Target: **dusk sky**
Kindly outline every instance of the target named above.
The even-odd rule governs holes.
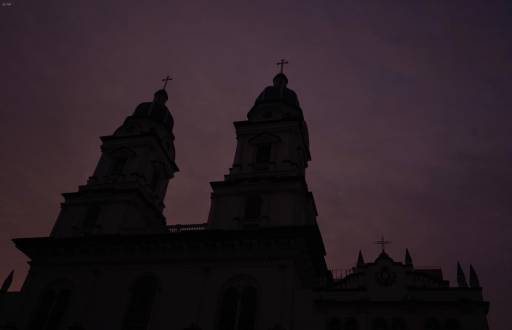
[[[13,247],[12,238],[48,235],[58,215],[63,192],[72,192],[92,174],[100,154],[100,136],[112,134],[139,103],[150,100],[167,74],[175,78],[168,86],[168,104],[175,121],[176,162],[181,170],[169,184],[165,213],[168,224],[206,222],[209,208],[210,181],[222,180],[233,161],[236,139],[232,122],[244,120],[259,92],[270,83],[278,68],[275,64],[281,57],[290,60],[285,69],[290,87],[297,93],[309,128],[312,158],[307,173],[308,186],[314,194],[319,214],[318,221],[326,245],[328,265],[332,268],[351,268],[360,248],[367,260],[373,261],[381,249],[373,243],[382,236],[393,242],[387,249],[394,260],[403,260],[405,248],[409,249],[416,266],[439,266],[454,286],[456,262],[460,261],[467,274],[471,263],[479,275],[485,299],[490,301],[490,329],[508,330],[512,321],[510,310],[512,288],[512,1],[410,1],[355,0],[315,1],[43,1],[3,0],[0,14],[0,281],[15,268],[14,289],[20,289],[28,267],[24,255]]]

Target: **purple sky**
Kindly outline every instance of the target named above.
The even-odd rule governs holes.
[[[379,247],[372,243],[382,235],[394,242],[388,249],[392,256],[401,260],[407,246],[417,266],[440,266],[453,283],[457,260],[467,270],[471,262],[479,274],[486,299],[491,301],[490,321],[492,329],[507,330],[512,321],[507,304],[512,297],[512,144],[512,5],[506,1],[355,1],[213,1],[13,1],[0,9],[0,281],[12,269],[16,269],[15,286],[19,288],[27,270],[26,258],[12,246],[11,238],[48,235],[58,213],[62,192],[72,192],[91,175],[99,156],[99,136],[111,134],[141,101],[149,101],[166,73],[176,78],[169,84],[169,105],[175,119],[177,163],[181,170],[169,185],[165,213],[168,223],[205,222],[209,207],[210,181],[221,180],[232,163],[236,139],[232,121],[244,120],[257,95],[270,81],[278,68],[273,64],[283,56],[291,62],[286,68],[290,87],[297,92],[310,132],[312,158],[307,177],[319,211],[318,221],[326,244],[328,264],[335,268],[350,268],[360,248],[368,261],[376,257]]]

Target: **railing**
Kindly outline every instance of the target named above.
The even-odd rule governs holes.
[[[199,231],[206,230],[207,224],[205,223],[201,223],[199,224],[184,224],[168,225],[167,227],[170,233],[176,233],[188,231]]]
[[[348,269],[334,268],[335,269],[330,269],[334,281],[337,281],[342,279],[351,274],[355,273],[355,269],[353,268]]]

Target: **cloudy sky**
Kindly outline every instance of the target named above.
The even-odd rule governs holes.
[[[0,279],[16,269],[15,287],[21,286],[27,269],[26,258],[14,248],[10,238],[48,235],[63,201],[59,193],[75,191],[91,175],[99,156],[99,136],[111,134],[140,102],[150,100],[166,73],[176,78],[169,84],[169,103],[175,122],[178,175],[169,184],[165,213],[168,224],[205,222],[209,207],[210,181],[221,180],[232,163],[236,139],[232,122],[245,119],[254,99],[276,74],[275,62],[284,56],[290,63],[286,68],[290,87],[297,92],[310,132],[312,159],[307,176],[319,210],[318,221],[326,244],[328,264],[333,268],[350,268],[360,248],[368,261],[376,257],[380,248],[372,243],[382,235],[393,242],[388,249],[393,258],[400,260],[408,247],[417,266],[441,266],[446,277],[454,283],[457,260],[467,271],[471,262],[479,274],[485,298],[491,302],[490,320],[492,329],[505,330],[512,320],[508,305],[512,295],[512,91],[512,5],[506,1],[398,1],[345,0],[327,1],[85,1],[2,1],[0,17]]]

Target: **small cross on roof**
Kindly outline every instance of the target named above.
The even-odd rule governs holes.
[[[287,60],[283,59],[281,59],[280,62],[276,63],[279,67],[280,65],[280,73],[283,73],[284,65],[290,63]]]
[[[165,83],[164,84],[162,89],[164,89],[164,91],[167,85],[168,81],[173,80],[168,74],[166,77],[167,78],[165,78],[161,80]]]
[[[385,252],[385,246],[386,244],[390,244],[392,242],[390,241],[386,241],[382,235],[381,238],[379,241],[375,241],[374,243],[380,245],[381,245],[382,252]]]

